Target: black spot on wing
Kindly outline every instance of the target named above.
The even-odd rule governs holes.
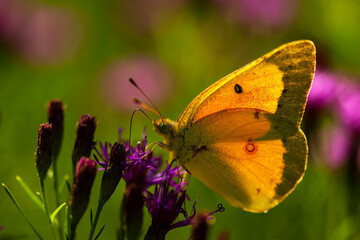
[[[242,87],[238,84],[236,84],[234,88],[236,93],[240,94],[241,93],[243,92]]]

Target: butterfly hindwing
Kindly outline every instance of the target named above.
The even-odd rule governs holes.
[[[184,142],[185,146],[190,148],[196,141],[200,146],[188,160],[182,163],[194,175],[236,207],[240,207],[249,211],[262,212],[274,206],[287,196],[301,179],[306,168],[307,151],[306,140],[302,132],[295,124],[283,119],[278,119],[275,114],[249,109],[233,109],[219,112],[205,117],[196,122],[189,128]],[[282,128],[274,129],[274,124],[280,124]],[[290,131],[282,131],[287,127]]]

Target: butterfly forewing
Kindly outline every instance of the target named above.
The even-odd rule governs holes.
[[[178,120],[179,127],[189,126],[201,118],[213,113],[228,109],[237,108],[250,108],[275,113],[299,125],[301,121],[308,93],[310,89],[315,68],[315,48],[312,41],[302,40],[286,44],[274,50],[262,57],[224,77],[199,94],[188,106],[180,116]]]

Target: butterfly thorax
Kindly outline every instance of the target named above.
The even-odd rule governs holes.
[[[173,121],[169,119],[159,119],[154,121],[153,122],[154,130],[164,139],[164,143],[162,146],[167,150],[171,152],[171,158],[175,158],[179,160],[184,163],[187,157],[192,153],[192,149],[190,148],[185,140],[185,132],[183,128],[179,129],[178,122]],[[180,155],[182,157],[179,159]]]
[[[203,150],[205,145],[200,141],[200,137],[196,134],[191,136],[190,138],[188,134],[186,138],[187,128],[185,127],[179,127],[178,122],[173,121],[169,119],[161,119],[153,121],[154,130],[164,139],[164,143],[162,146],[171,153],[170,157],[172,160],[174,159],[178,160],[185,168],[186,163],[191,157],[195,155],[199,152]]]

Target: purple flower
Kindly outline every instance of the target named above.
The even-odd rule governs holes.
[[[139,231],[142,227],[143,219],[143,209],[144,203],[152,219],[152,223],[144,239],[164,239],[167,232],[175,228],[196,224],[193,221],[196,213],[195,208],[196,200],[189,216],[185,209],[185,202],[188,197],[186,193],[187,187],[187,183],[185,180],[186,172],[180,167],[172,167],[167,163],[165,169],[161,171],[162,158],[154,157],[151,151],[146,149],[147,139],[144,129],[142,140],[137,143],[136,147],[130,146],[129,142],[125,142],[121,138],[122,129],[119,129],[119,142],[125,145],[126,153],[126,161],[124,174],[122,176],[126,183],[126,186],[121,205],[120,216],[121,227],[118,232],[118,239],[139,239]],[[95,156],[97,163],[104,169],[108,164],[110,160],[108,148],[112,148],[110,144],[105,142],[105,144],[99,143],[100,150],[95,148],[97,156]],[[221,205],[218,210],[208,214],[209,219],[213,213],[224,210]],[[180,221],[175,222],[179,215],[183,215],[185,219]],[[149,187],[155,185],[154,192],[150,192]]]
[[[153,153],[149,150],[146,150],[146,143],[147,145],[146,135],[144,129],[142,140],[134,147],[130,146],[129,142],[123,141],[121,137],[122,129],[119,129],[119,142],[125,145],[126,153],[125,159],[126,159],[124,175],[121,177],[126,181],[126,186],[120,209],[120,214],[121,226],[118,232],[118,238],[122,239],[126,238],[131,239],[135,239],[139,237],[139,231],[142,227],[143,218],[144,194],[149,187],[162,181],[162,173],[159,173],[162,162],[162,159],[158,157],[153,157]],[[99,143],[100,150],[95,149],[99,158],[96,157],[97,161],[102,168],[106,168],[109,161],[108,149],[112,145],[105,142],[105,144]]]
[[[158,183],[161,181],[161,176],[158,175],[162,163],[162,159],[158,157],[153,157],[152,151],[146,150],[147,138],[144,129],[142,140],[137,143],[136,147],[130,146],[128,142],[126,143],[127,151],[127,167],[124,173],[123,178],[127,185],[135,183],[145,191],[149,187]]]
[[[110,143],[105,142],[104,144],[101,142],[99,142],[99,144],[100,150],[98,150],[96,146],[96,142],[93,142],[93,148],[95,151],[97,155],[94,154],[94,157],[97,163],[102,167],[97,170],[105,170],[106,166],[107,167],[109,160],[109,150],[111,150],[112,146]],[[98,159],[100,158],[101,160]]]
[[[133,184],[137,184],[144,191],[149,187],[156,184],[161,182],[163,173],[158,173],[161,167],[162,159],[158,157],[153,157],[153,153],[149,150],[146,150],[147,138],[144,129],[143,136],[141,141],[137,143],[136,147],[130,146],[129,142],[124,142],[121,138],[122,129],[119,129],[119,141],[125,145],[126,151],[126,165],[124,173],[122,177],[125,181],[127,185]],[[99,170],[105,169],[108,163],[109,159],[108,149],[113,146],[111,144],[106,142],[103,144],[99,141],[100,151],[95,146],[94,148],[98,156],[94,156],[96,160],[101,167]]]
[[[188,197],[186,193],[186,182],[183,181],[185,176],[181,172],[180,166],[171,168],[169,164],[164,171],[163,180],[155,186],[154,194],[148,191],[147,190],[145,200],[145,206],[147,207],[152,219],[152,222],[144,239],[164,239],[167,232],[175,228],[190,225],[196,213],[195,208],[196,200],[193,206],[190,217],[183,206]],[[180,214],[184,214],[185,220],[174,222]],[[174,184],[173,178],[178,177],[179,182],[178,184]]]

